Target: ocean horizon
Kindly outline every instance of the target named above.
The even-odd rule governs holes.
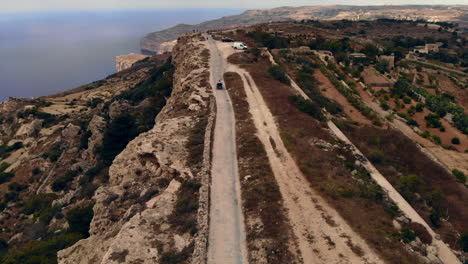
[[[115,56],[126,54],[133,52],[140,53],[140,41],[143,36],[151,32],[158,31],[181,23],[194,24],[224,16],[238,14],[245,9],[195,8],[190,9],[130,9],[65,11],[32,12],[16,13],[0,13],[0,101],[4,101],[11,97],[22,97],[27,98],[44,96],[72,89],[103,78],[115,72]]]

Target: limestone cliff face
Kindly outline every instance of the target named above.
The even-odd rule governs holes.
[[[208,55],[199,36],[187,36],[181,38],[173,53],[173,63],[175,67],[173,92],[166,105],[157,117],[155,126],[147,132],[140,135],[128,144],[124,151],[116,157],[109,171],[109,183],[99,188],[95,193],[94,217],[91,223],[90,237],[80,241],[71,247],[58,253],[58,261],[63,264],[90,263],[159,263],[162,256],[169,254],[179,254],[185,259],[184,263],[197,263],[204,255],[206,220],[204,189],[203,179],[206,175],[206,163],[195,166],[189,163],[191,153],[187,143],[201,119],[209,119],[212,114],[208,111],[211,93],[208,83]],[[178,227],[171,219],[178,196],[182,194],[186,182],[194,182],[203,186],[192,198],[200,203],[196,227],[189,230]],[[205,141],[204,152],[210,144]]]
[[[131,54],[121,55],[116,57],[116,68],[117,72],[130,68],[134,64],[138,61],[142,60],[150,56],[139,54],[133,53],[129,53]]]

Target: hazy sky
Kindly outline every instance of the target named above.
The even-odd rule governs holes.
[[[462,4],[466,4],[468,0],[408,0],[404,1],[398,0],[308,0],[211,0],[16,0],[12,1],[6,0],[1,5],[0,12],[33,11],[41,10],[74,9],[131,8],[191,8],[195,7],[248,8],[258,8],[275,7],[289,5],[299,6],[300,5],[331,5],[336,4],[359,5],[392,4]]]

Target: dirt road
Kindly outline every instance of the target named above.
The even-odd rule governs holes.
[[[370,248],[351,228],[336,211],[327,204],[310,186],[282,142],[276,122],[264,100],[260,91],[251,75],[245,70],[240,68],[235,65],[229,64],[226,71],[238,73],[242,78],[250,109],[260,139],[264,146],[276,180],[280,189],[284,204],[288,212],[288,218],[296,237],[303,263],[384,263]],[[224,59],[234,52],[226,43],[217,43],[218,47],[223,53]]]
[[[225,89],[219,90],[214,89],[214,95],[216,99],[217,112],[214,136],[212,168],[212,175],[210,196],[210,218],[208,256],[208,264],[236,264],[247,263],[244,225],[244,221],[241,208],[240,185],[238,171],[235,134],[235,123],[234,112],[228,92]],[[218,81],[223,79],[225,65],[224,60],[216,46],[215,42],[210,37],[208,44],[210,51],[210,69],[211,73],[210,78],[211,85],[215,88]]]

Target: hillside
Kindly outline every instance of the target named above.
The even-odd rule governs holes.
[[[399,263],[465,263],[468,259],[468,113],[468,37],[449,24],[437,28],[425,23],[388,19],[374,21],[320,20],[283,21],[214,31],[210,35],[196,32],[179,36],[171,54],[142,57],[132,54],[120,57],[116,66],[123,70],[96,82],[59,94],[33,99],[12,99],[0,105],[0,263],[60,263],[65,264],[112,263],[204,264],[267,263]],[[234,50],[223,36],[248,43],[248,50]]]
[[[194,31],[194,30],[203,31],[241,26],[245,26],[269,22],[287,21],[296,20],[339,20],[343,19],[352,20],[373,20],[381,18],[389,18],[411,20],[416,20],[421,19],[433,22],[450,22],[459,23],[461,27],[466,27],[468,21],[466,15],[468,10],[468,6],[460,5],[455,6],[407,5],[393,5],[389,6],[316,6],[294,7],[283,7],[271,9],[257,10],[248,10],[241,14],[204,22],[196,25],[181,24],[158,32],[150,33],[141,40],[141,49],[143,53],[147,54],[161,53],[167,50],[159,46],[163,43],[174,40],[180,35]]]

